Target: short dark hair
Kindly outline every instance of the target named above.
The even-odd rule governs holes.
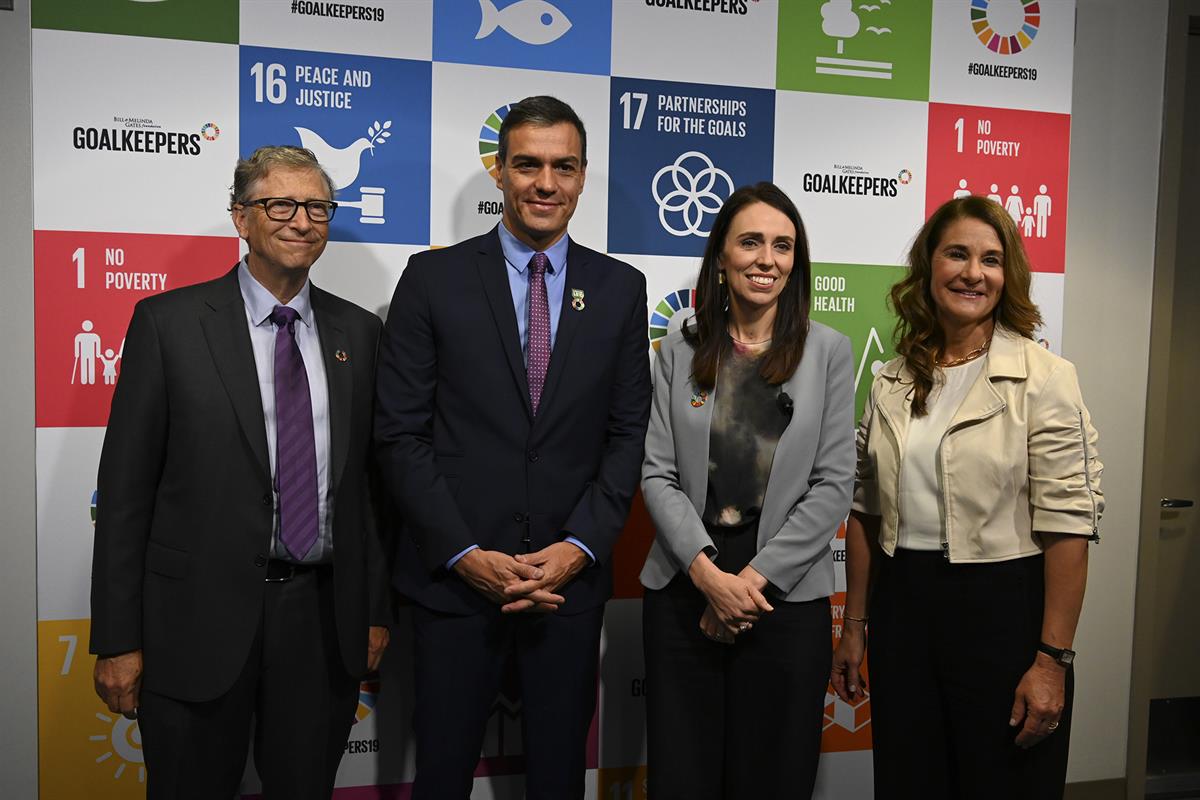
[[[587,165],[587,137],[583,122],[573,109],[566,103],[554,97],[543,95],[528,97],[511,106],[501,125],[499,133],[498,156],[499,163],[504,165],[507,155],[508,136],[512,129],[525,125],[546,127],[562,123],[571,123],[576,129],[580,137],[582,164]]]
[[[770,385],[782,384],[793,375],[802,358],[809,328],[811,265],[807,236],[799,211],[788,195],[771,181],[737,188],[723,204],[710,231],[697,280],[695,316],[684,323],[681,333],[694,350],[692,364],[693,380],[702,388],[711,390],[715,385],[719,359],[732,347],[727,332],[729,314],[728,286],[721,280],[720,260],[733,219],[744,209],[757,203],[763,203],[783,213],[794,226],[796,235],[792,272],[778,298],[771,344],[762,359],[759,373]]]

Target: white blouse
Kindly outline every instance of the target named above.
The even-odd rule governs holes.
[[[941,549],[943,539],[944,507],[940,483],[939,452],[941,441],[949,425],[972,385],[982,372],[987,355],[962,365],[938,369],[938,378],[927,400],[925,416],[910,418],[900,472],[898,547],[913,550],[931,551]]]

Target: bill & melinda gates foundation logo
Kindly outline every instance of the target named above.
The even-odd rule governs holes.
[[[191,132],[166,130],[152,118],[113,116],[111,124],[102,126],[77,126],[72,129],[72,146],[77,150],[100,151],[189,156],[199,156],[202,151],[202,142],[216,141],[221,131],[215,122],[209,121]]]

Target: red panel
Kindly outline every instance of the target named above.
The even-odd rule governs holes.
[[[120,370],[120,357],[125,334],[135,303],[152,294],[213,278],[229,270],[239,257],[238,238],[68,231],[34,231],[35,288],[36,424],[40,427],[96,427],[106,425],[113,392]]]
[[[928,173],[926,215],[953,196],[964,179],[971,194],[992,195],[991,185],[997,185],[995,193],[1017,221],[1034,271],[1056,273],[1064,272],[1070,116],[1063,114],[931,103],[929,109]],[[955,122],[962,118],[962,148],[959,152],[959,134]]]

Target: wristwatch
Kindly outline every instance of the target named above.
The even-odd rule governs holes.
[[[1048,655],[1054,659],[1056,663],[1064,667],[1070,667],[1072,664],[1076,655],[1075,651],[1064,648],[1056,648],[1044,642],[1040,642],[1038,646],[1039,651]]]

